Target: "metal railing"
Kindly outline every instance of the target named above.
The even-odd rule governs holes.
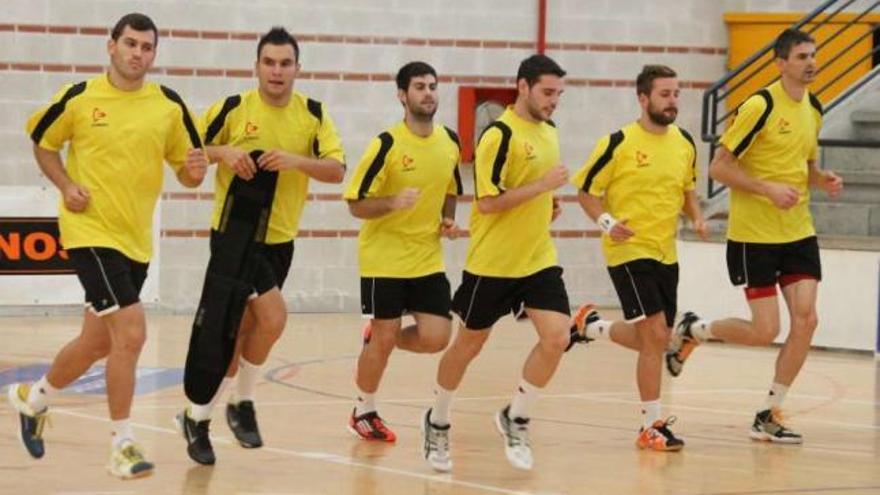
[[[774,42],[773,40],[708,88],[703,96],[701,123],[701,137],[704,142],[710,143],[709,161],[714,158],[720,136],[719,128],[736,112],[736,107],[729,110],[725,107],[731,94],[756,77],[775,60],[772,55]],[[810,23],[810,28],[804,32],[811,33],[822,27],[829,25],[842,12],[858,0],[827,0],[790,27],[798,30]],[[836,74],[812,94],[819,97],[866,60],[874,58],[880,51],[880,43],[874,43],[873,49]],[[844,23],[830,36],[817,45],[817,53],[829,50],[828,44],[880,7],[880,1],[875,1],[850,20]],[[840,57],[869,36],[876,36],[880,31],[880,24],[876,24],[853,41],[827,58],[828,62],[817,69],[816,75],[827,70],[838,61]],[[824,113],[828,112],[849,98],[876,76],[879,71],[872,71],[841,93],[831,102],[824,106]],[[820,145],[827,146],[865,147],[880,148],[880,142],[852,139],[820,139]],[[712,198],[724,190],[725,186],[717,184],[710,177],[708,181],[708,197]],[[761,85],[765,86],[778,80],[777,76]],[[821,20],[817,18],[826,14]]]

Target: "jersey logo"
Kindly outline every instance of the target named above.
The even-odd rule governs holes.
[[[414,159],[408,155],[404,154],[402,158],[403,172],[407,172],[415,170],[414,163]]]
[[[528,141],[524,142],[524,149],[526,157],[526,160],[533,160],[537,157],[534,148]]]
[[[248,120],[245,125],[245,139],[254,139],[258,138],[259,126],[254,123]]]
[[[780,118],[778,126],[779,134],[788,134],[792,132],[791,127],[791,123],[784,118]]]
[[[645,153],[640,151],[636,151],[635,155],[636,161],[636,167],[641,168],[646,167],[650,165],[649,156]]]
[[[103,111],[97,107],[94,107],[92,113],[92,127],[105,127],[108,125],[104,119],[107,117],[107,113]]]

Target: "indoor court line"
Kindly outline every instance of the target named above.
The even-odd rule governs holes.
[[[346,466],[362,468],[405,477],[480,490],[487,492],[509,495],[537,495],[532,492],[510,490],[494,486],[454,479],[448,474],[439,474],[431,475],[410,471],[373,465],[359,462],[349,457],[321,452],[302,452],[294,450],[263,446],[261,450],[288,456]],[[58,414],[107,423],[111,421],[107,418],[60,409],[53,409],[53,414]],[[150,431],[181,436],[177,430],[170,428],[165,428],[133,421],[131,426]],[[225,445],[234,445],[230,438],[217,438],[216,440]]]

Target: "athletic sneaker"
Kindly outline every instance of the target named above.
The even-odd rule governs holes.
[[[512,466],[518,469],[527,470],[532,469],[533,461],[530,445],[529,432],[528,428],[529,422],[529,418],[515,418],[511,419],[508,415],[510,406],[509,405],[495,414],[495,423],[505,442],[505,452],[507,459]]]
[[[594,340],[586,336],[586,329],[588,325],[601,319],[599,313],[594,309],[594,305],[588,303],[580,306],[573,317],[571,322],[570,333],[570,341],[568,346],[565,350],[566,352],[572,348],[576,343],[587,343]]]
[[[351,433],[364,440],[388,442],[391,443],[396,441],[396,434],[387,427],[376,411],[368,412],[356,417],[356,407],[353,411],[349,421],[348,428]]]
[[[693,312],[686,312],[676,327],[670,340],[669,346],[666,353],[666,361],[668,370],[672,376],[679,376],[688,357],[700,343],[698,339],[691,333],[691,326],[700,318]]]
[[[780,410],[776,408],[772,408],[757,413],[751,429],[749,435],[752,439],[779,443],[794,444],[799,444],[803,442],[803,436],[791,430],[782,424],[783,419]]]
[[[236,404],[230,403],[227,404],[226,415],[227,422],[235,437],[241,446],[245,448],[260,448],[263,444],[257,423],[253,400],[243,400]]]
[[[146,460],[139,446],[131,440],[124,440],[119,446],[112,449],[108,466],[107,467],[110,474],[125,479],[132,479],[150,476],[154,470],[154,465]]]
[[[175,419],[177,425],[187,442],[187,453],[192,460],[203,465],[211,465],[215,464],[216,458],[210,439],[209,432],[211,419],[196,421],[189,416],[188,408],[176,415]]]
[[[673,424],[676,420],[675,416],[671,416],[665,420],[656,420],[650,428],[640,428],[639,435],[635,444],[641,449],[649,449],[657,451],[680,451],[684,446],[684,442],[678,438],[669,430],[669,426]]]
[[[449,472],[452,468],[452,461],[449,454],[449,436],[451,425],[439,426],[435,425],[430,421],[430,417],[432,409],[427,409],[423,415],[421,426],[422,440],[422,452],[424,457],[430,466],[435,470],[441,472]]]
[[[39,412],[35,412],[27,403],[27,398],[30,391],[31,385],[25,384],[13,384],[8,389],[7,394],[9,402],[17,411],[19,416],[20,430],[20,439],[23,446],[32,457],[38,459],[43,457],[45,453],[43,438],[43,432],[47,422],[49,422],[48,407]]]

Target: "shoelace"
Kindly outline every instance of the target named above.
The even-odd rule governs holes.
[[[508,419],[509,423],[509,427],[508,442],[511,447],[521,446],[528,447],[530,446],[530,441],[528,429],[528,423],[520,424],[511,419]]]
[[[47,411],[41,414],[34,417],[36,424],[34,435],[35,438],[41,439],[44,430],[46,425],[52,426],[51,419]]]
[[[654,426],[654,429],[661,433],[666,439],[675,438],[671,431],[667,428],[677,421],[677,416],[670,416],[665,420],[658,426]]]
[[[384,424],[381,419],[377,415],[369,420],[374,429],[382,433],[383,435],[388,436],[390,435],[390,431]]]
[[[770,413],[768,420],[772,423],[779,427],[780,431],[784,433],[789,433],[792,431],[784,425],[784,417],[782,412],[777,408],[771,408]]]
[[[143,454],[139,451],[135,445],[130,444],[121,451],[121,455],[128,461],[132,464],[137,464],[145,461]]]

